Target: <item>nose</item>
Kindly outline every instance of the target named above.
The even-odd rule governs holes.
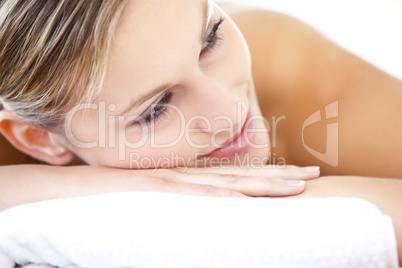
[[[191,114],[198,117],[201,115],[200,120],[194,120],[191,127],[193,129],[197,129],[198,133],[210,136],[212,134],[218,143],[224,143],[231,137],[240,131],[246,120],[248,113],[249,105],[247,97],[248,83],[240,85],[230,86],[216,79],[201,74],[196,78],[192,80],[191,95],[194,100],[189,108],[192,112]]]

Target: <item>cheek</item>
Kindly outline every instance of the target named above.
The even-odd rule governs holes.
[[[65,125],[65,136],[67,140],[73,148],[80,149],[85,149],[99,145],[99,130],[102,126],[101,122],[105,118],[100,118],[99,114],[97,110],[97,106],[93,106],[90,110],[84,109],[72,112],[66,120]]]

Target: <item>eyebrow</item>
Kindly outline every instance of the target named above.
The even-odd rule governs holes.
[[[130,101],[128,105],[117,114],[123,115],[127,114],[127,113],[136,108],[156,95],[157,95],[162,92],[166,91],[173,87],[173,85],[169,83],[170,84],[165,84],[156,88],[149,92]],[[203,21],[202,25],[202,29],[200,37],[201,43],[203,43],[206,38],[208,23],[213,14],[211,9],[210,6],[210,0],[204,0],[202,3]]]

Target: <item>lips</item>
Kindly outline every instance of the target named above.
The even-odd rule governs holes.
[[[209,158],[215,158],[232,157],[245,151],[251,146],[253,141],[255,137],[255,131],[251,131],[256,128],[255,123],[252,119],[251,121],[252,115],[251,111],[249,111],[247,118],[240,132],[235,135],[220,147],[208,154],[202,157]]]

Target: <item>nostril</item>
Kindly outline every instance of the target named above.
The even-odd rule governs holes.
[[[196,116],[194,116],[187,121],[188,129],[192,132],[198,132],[211,133],[212,131],[212,124],[208,118],[204,116],[198,115]]]
[[[233,130],[219,130],[212,134],[211,139],[211,145],[216,148],[219,148],[228,143],[229,139],[234,136],[236,132],[232,129]]]

